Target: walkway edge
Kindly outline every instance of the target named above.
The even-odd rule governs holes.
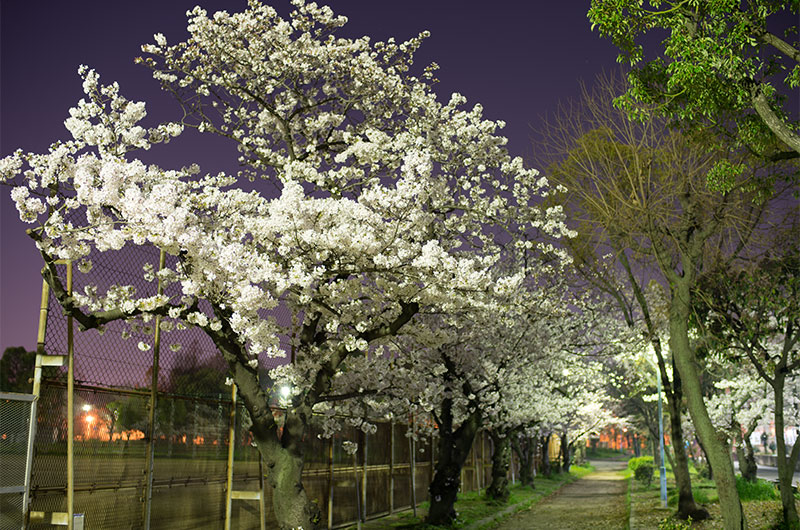
[[[566,479],[555,489],[546,495],[536,498],[527,500],[507,507],[495,513],[464,528],[464,530],[479,530],[484,528],[509,516],[530,508],[536,504],[549,498],[556,494],[566,485],[581,478],[570,474],[570,477]]]

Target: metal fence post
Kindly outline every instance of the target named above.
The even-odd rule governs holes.
[[[357,530],[361,530],[362,526],[362,520],[361,505],[359,491],[358,467],[357,464],[357,452],[353,453],[352,460],[353,464],[352,464],[355,482],[355,491],[357,514]]]
[[[235,383],[232,383],[231,402],[229,421],[229,434],[228,445],[226,491],[226,503],[224,529],[230,530],[231,526],[232,506],[233,476],[234,451],[235,445],[235,432],[236,410],[237,403],[236,398],[237,391]]]
[[[37,334],[37,352],[34,373],[32,392],[35,398],[31,405],[31,416],[29,424],[28,445],[26,453],[26,471],[23,498],[23,516],[27,518],[30,501],[30,486],[34,443],[37,432],[38,402],[41,391],[41,381],[43,361],[45,354],[45,344],[47,323],[49,308],[49,284],[43,279],[42,285],[39,320]]]
[[[266,517],[265,494],[264,479],[263,458],[259,450],[259,489],[260,496],[259,501],[259,506],[260,516],[259,518],[260,530],[266,530]]]
[[[476,491],[480,490],[478,470],[477,457],[477,448],[474,442],[471,450],[472,456],[473,478],[473,484]]]
[[[73,530],[74,522],[74,488],[75,484],[74,475],[74,340],[73,317],[68,315],[67,320],[67,344],[68,366],[67,389],[67,496],[67,526],[68,530]],[[67,271],[67,291],[68,295],[72,295],[72,264],[70,260],[66,263]]]
[[[434,435],[431,431],[430,440],[430,468],[429,483],[430,485],[433,481],[435,469],[435,464],[434,441]],[[430,494],[428,494],[429,499],[430,501]]]
[[[395,459],[394,455],[395,435],[395,424],[393,418],[390,423],[390,441],[389,450],[390,454],[389,467],[389,486],[388,490],[389,500],[389,512],[391,515],[394,511],[394,467]]]
[[[481,448],[480,481],[480,485],[481,487],[486,484],[486,442],[486,432],[482,430],[481,435]],[[479,486],[479,490],[481,489]]]
[[[152,373],[148,415],[146,453],[146,467],[145,472],[146,476],[143,513],[143,522],[145,530],[150,530],[154,468],[155,430],[155,420],[157,403],[160,351],[160,327],[161,317],[156,315],[155,322]],[[161,250],[159,257],[159,272],[165,267],[166,252]],[[159,274],[157,286],[157,291],[159,295],[163,294],[163,284]]]
[[[412,509],[414,517],[417,517],[417,513],[416,490],[415,485],[416,481],[415,458],[415,454],[416,446],[414,436],[414,418],[412,413],[410,427],[412,430],[412,436],[409,437],[410,455],[410,472],[411,494]]]
[[[333,514],[334,476],[334,439],[332,435],[329,440],[328,455],[329,489],[327,505],[327,526],[328,530],[332,529],[333,523]]]
[[[366,522],[367,506],[367,470],[368,448],[368,444],[369,436],[365,431],[363,434],[363,469],[361,491],[361,497],[360,501],[362,504],[362,520]]]

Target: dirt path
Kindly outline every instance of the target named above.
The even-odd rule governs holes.
[[[503,522],[497,529],[510,530],[533,530],[537,529],[556,530],[604,529],[624,529],[626,525],[625,495],[627,483],[618,472],[625,468],[625,462],[593,461],[596,471],[564,487],[551,497]]]

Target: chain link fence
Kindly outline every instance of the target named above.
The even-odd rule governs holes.
[[[113,322],[100,332],[93,330],[74,334],[74,451],[74,513],[85,515],[86,529],[168,529],[223,528],[226,509],[227,457],[230,438],[231,387],[225,385],[227,368],[209,338],[199,328],[178,328],[161,334],[159,348],[155,343],[155,321]],[[411,441],[404,424],[380,423],[376,432],[368,435],[348,427],[329,440],[312,428],[303,480],[310,497],[316,500],[329,527],[335,528],[412,506],[427,500],[435,457],[434,440]],[[30,492],[30,511],[67,512],[68,375],[66,366],[45,368],[40,388]],[[125,248],[119,252],[93,255],[90,272],[73,274],[73,292],[83,293],[91,282],[101,293],[113,285],[130,285],[138,297],[157,294],[158,281],[145,271],[159,269],[159,252],[152,248]],[[244,421],[245,411],[237,405],[234,430],[233,491],[260,490],[259,455]],[[49,355],[68,355],[68,324],[53,294],[47,304],[44,352]],[[463,491],[487,486],[490,469],[487,439],[481,435],[462,475]],[[259,528],[259,503],[248,500],[232,501],[231,529]],[[271,509],[271,493],[264,489],[267,529],[276,525]],[[342,441],[357,441],[360,447],[354,456],[344,452]],[[281,360],[260,358],[260,369],[266,372]],[[32,521],[29,528],[52,528],[47,523]],[[281,322],[290,322],[290,313],[274,315]],[[175,267],[174,258],[167,258],[166,266]]]
[[[0,455],[2,470],[0,474],[0,529],[20,529],[24,527],[24,517],[27,501],[26,497],[28,468],[30,464],[29,449],[31,418],[34,413],[35,401],[34,396],[27,394],[1,392],[0,397]]]

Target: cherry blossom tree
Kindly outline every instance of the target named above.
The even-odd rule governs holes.
[[[735,377],[717,382],[714,386],[720,391],[708,400],[709,413],[712,420],[721,431],[726,430],[730,435],[736,445],[740,471],[744,479],[754,483],[757,479],[757,465],[750,437],[757,427],[765,423],[765,417],[769,411],[773,399],[768,386],[754,374],[741,371]]]
[[[183,121],[144,128],[145,104],[124,99],[117,84],[102,85],[96,72],[81,66],[85,95],[65,122],[73,139],[54,143],[47,154],[18,152],[0,161],[0,180],[13,185],[12,196],[44,260],[44,275],[58,301],[83,329],[99,328],[115,320],[153,320],[164,331],[187,325],[198,326],[214,341],[252,421],[252,431],[267,468],[275,515],[281,528],[317,528],[321,513],[303,489],[304,440],[313,414],[360,396],[362,405],[388,406],[378,398],[391,383],[390,374],[400,354],[395,341],[422,311],[446,315],[471,307],[502,313],[497,296],[515,290],[523,279],[517,271],[498,275],[489,272],[509,243],[532,256],[545,253],[557,261],[565,258],[558,248],[534,242],[532,233],[565,234],[560,207],[539,208],[534,201],[550,193],[548,182],[504,150],[505,139],[497,134],[503,123],[483,119],[481,105],[464,108],[465,98],[455,93],[446,104],[439,102],[431,88],[432,68],[411,76],[412,57],[426,34],[401,44],[336,37],[336,30],[347,21],[326,8],[296,0],[288,19],[254,0],[243,13],[209,15],[198,7],[189,13],[189,40],[172,45],[159,33],[141,61],[185,109]],[[164,290],[145,297],[129,285],[93,286],[72,295],[57,271],[56,260],[73,260],[88,273],[93,253],[118,251],[130,246],[154,246],[169,256],[163,269],[144,271],[161,279]],[[225,137],[238,145],[242,170],[236,175],[204,175],[191,163],[179,170],[147,165],[135,155],[180,134],[186,126]],[[280,426],[258,375],[259,358],[285,358],[280,339],[292,337],[293,362],[271,371],[270,379],[292,388]],[[281,306],[299,316],[296,325],[280,321],[274,313]],[[273,196],[249,188],[248,179],[272,185]],[[332,428],[333,414],[323,420]]]

